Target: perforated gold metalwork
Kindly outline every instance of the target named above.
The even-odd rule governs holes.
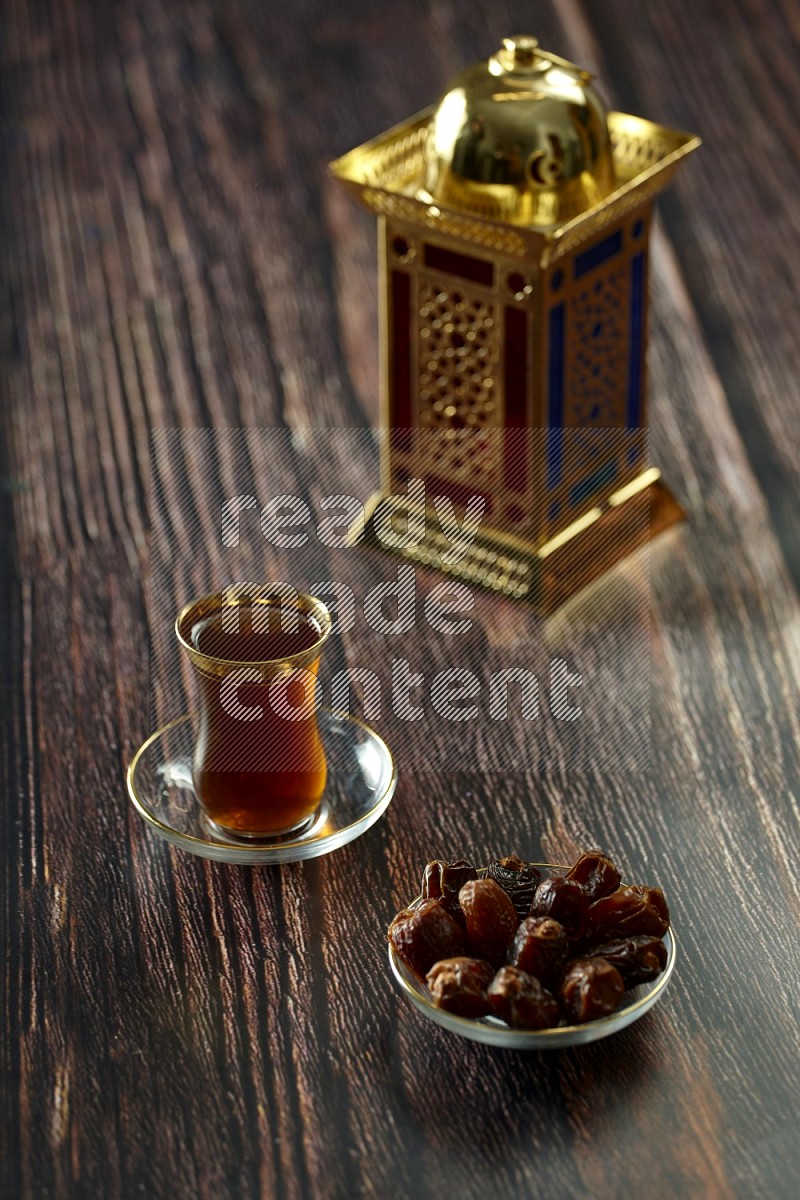
[[[537,569],[532,557],[515,551],[493,540],[483,539],[479,535],[459,562],[447,565],[446,573],[467,583],[475,584],[515,599],[528,598],[537,581]],[[449,544],[439,531],[431,529],[425,540],[418,545],[402,549],[403,556],[424,566],[442,567],[442,559],[449,548]]]
[[[567,334],[568,344],[576,348],[566,359],[566,394],[568,398],[565,424],[568,428],[592,431],[601,428],[624,428],[626,423],[626,378],[628,359],[629,291],[630,264],[624,259],[603,272],[594,272],[584,285],[576,289],[569,307]]]
[[[452,562],[447,553],[452,545],[441,531],[436,514],[426,510],[424,537],[419,543],[401,546],[394,552],[423,566],[434,566],[454,577],[516,599],[524,598],[532,601],[539,588],[539,565],[536,554],[521,541],[491,532],[487,535],[480,529],[463,556]],[[380,510],[392,513],[392,527],[400,534],[407,528],[409,507],[402,497],[385,497],[379,494],[372,497],[367,507],[364,523],[352,528],[348,539],[355,542],[363,536],[369,544],[380,546],[380,541],[375,532],[375,515]]]
[[[666,174],[661,174],[642,184],[627,185],[627,189],[617,193],[617,198],[580,221],[568,224],[556,233],[545,262],[549,265],[570,254],[579,247],[589,242],[599,234],[619,223],[631,213],[643,207],[662,190],[676,169],[674,165]]]
[[[427,124],[422,124],[405,129],[401,127],[396,139],[381,142],[364,160],[364,173],[363,182],[382,188],[402,187],[408,180],[413,178],[424,170],[424,148],[427,137]]]
[[[636,440],[634,430],[647,430],[646,370],[643,352],[637,352],[634,336],[644,345],[645,309],[636,309],[632,289],[633,260],[640,260],[641,293],[636,305],[643,305],[646,294],[646,252],[650,212],[640,205],[636,218],[605,233],[612,246],[608,260],[589,267],[575,279],[579,260],[575,256],[564,259],[550,271],[549,304],[544,319],[548,329],[556,307],[563,309],[563,392],[561,418],[560,465],[556,480],[548,478],[542,535],[549,539],[589,511],[606,496],[640,474],[647,454],[645,444]],[[554,291],[551,284],[558,275],[559,287]],[[542,424],[549,423],[549,412]]]
[[[488,219],[484,212],[465,214],[461,209],[420,199],[418,193],[424,182],[424,146],[433,109],[429,108],[333,162],[330,170],[373,212],[394,217],[512,256],[532,259],[542,266],[563,255],[668,186],[678,162],[702,144],[697,136],[669,129],[629,114],[609,112],[608,123],[617,186],[606,199],[572,220],[547,230],[519,227],[512,230],[501,221]]]
[[[471,295],[465,286],[443,287],[436,282],[422,278],[418,290],[419,426],[425,432],[419,443],[421,464],[439,475],[457,481],[472,481],[482,490],[492,483],[497,473],[497,438],[474,436],[480,432],[500,427],[500,398],[497,393],[499,346],[496,303],[486,297]]]
[[[620,180],[630,180],[662,163],[674,153],[676,133],[640,118],[627,114],[609,113],[609,133],[614,156],[615,173]]]
[[[648,539],[682,518],[683,513],[659,478],[659,471],[650,470],[628,485],[626,500],[615,503],[615,496],[538,549],[521,539],[490,529],[480,529],[464,557],[453,563],[447,553],[451,545],[441,532],[435,513],[425,512],[425,536],[421,542],[391,551],[424,566],[431,566],[455,578],[509,598],[527,602],[544,614],[552,612],[564,601]],[[403,500],[378,493],[371,498],[363,521],[353,526],[348,535],[351,544],[363,540],[375,549],[386,549],[375,528],[378,512],[400,511],[401,520],[392,522],[399,532],[402,528]]]
[[[379,214],[395,217],[485,248],[509,255],[524,256],[526,252],[526,243],[522,236],[497,226],[481,223],[473,218],[456,215],[451,209],[444,210],[434,206],[420,205],[419,201],[373,189],[367,189],[359,195],[362,201]]]

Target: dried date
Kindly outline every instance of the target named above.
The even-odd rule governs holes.
[[[665,967],[667,959],[667,948],[661,939],[653,936],[639,935],[617,940],[597,946],[587,953],[589,958],[601,957],[617,968],[627,989],[654,980]]]
[[[535,890],[541,879],[541,873],[531,864],[526,864],[517,854],[513,854],[491,863],[486,870],[487,877],[492,879],[504,890],[511,900],[520,919],[526,917],[529,912]]]
[[[599,940],[612,940],[619,937],[638,935],[663,936],[669,927],[669,912],[662,889],[633,885],[624,885],[611,894],[592,903],[588,911],[588,937],[594,945]]]
[[[549,988],[557,984],[568,957],[570,939],[564,927],[557,921],[549,917],[538,918],[530,917],[522,922],[514,937],[511,952],[511,963],[536,979]]]
[[[404,910],[395,917],[388,928],[388,937],[397,954],[422,979],[438,960],[462,956],[466,950],[464,932],[456,921],[436,899],[429,899],[421,902],[417,908]]]
[[[475,955],[497,967],[506,961],[509,945],[519,923],[513,904],[505,892],[494,880],[486,878],[467,882],[459,891],[459,904],[464,914],[469,945]]]
[[[427,974],[427,983],[435,1004],[442,1009],[464,1017],[477,1018],[486,1014],[489,1010],[487,990],[495,972],[488,962],[466,957],[454,957],[437,962]]]
[[[613,1013],[618,1006],[625,989],[622,977],[616,967],[601,957],[574,960],[567,968],[561,981],[560,996],[564,1013],[571,1022],[579,1024]]]
[[[580,938],[586,927],[587,916],[591,901],[577,882],[560,877],[551,877],[541,882],[536,889],[530,911],[532,917],[550,917],[562,924],[573,938]]]
[[[621,874],[612,861],[598,851],[590,851],[581,854],[564,878],[578,883],[587,897],[594,901],[606,896],[618,889],[621,882]]]
[[[458,894],[462,886],[468,881],[478,879],[477,869],[465,860],[460,859],[455,861],[435,860],[428,863],[425,868],[422,881],[422,899],[437,899],[453,915],[459,918],[461,914],[458,902]]]
[[[487,995],[492,1014],[503,1020],[513,1028],[536,1030],[556,1026],[560,1017],[559,1005],[555,998],[539,981],[515,966],[504,966],[497,974],[490,984]]]

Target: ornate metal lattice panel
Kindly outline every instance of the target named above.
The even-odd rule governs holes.
[[[629,272],[626,264],[620,264],[593,278],[574,294],[569,307],[566,344],[575,347],[566,362],[566,392],[567,400],[564,423],[569,432],[565,447],[565,472],[571,477],[589,470],[606,454],[603,438],[597,436],[597,431],[624,428],[627,420],[627,399],[626,395],[629,328]]]
[[[419,461],[426,469],[455,481],[473,482],[482,489],[493,484],[498,468],[498,440],[490,434],[500,426],[501,404],[497,389],[499,350],[496,304],[490,298],[473,295],[465,288],[422,277],[418,291],[419,425]]]
[[[644,442],[634,434],[645,424],[643,352],[646,267],[647,213],[642,209],[633,218],[557,266],[550,276],[549,289],[552,299],[548,314],[547,424],[550,429],[546,469],[548,533],[571,522],[611,489],[622,485],[640,469]]]

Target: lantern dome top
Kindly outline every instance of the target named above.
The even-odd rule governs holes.
[[[488,59],[458,75],[439,102],[431,120],[425,148],[425,180],[419,199],[434,200],[490,218],[524,226],[547,227],[568,221],[605,199],[616,186],[606,107],[592,85],[591,74],[572,63],[541,49],[536,38],[523,35],[504,39],[503,47]]]

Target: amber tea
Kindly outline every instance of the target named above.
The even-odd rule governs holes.
[[[330,629],[330,619],[324,605],[310,597],[298,596],[292,604],[249,593],[242,595],[209,597],[186,606],[176,624],[179,640],[191,658],[198,681],[201,702],[193,762],[194,788],[208,820],[221,833],[246,838],[269,838],[299,831],[316,815],[325,788],[326,762],[315,714],[316,677],[321,649]]]

